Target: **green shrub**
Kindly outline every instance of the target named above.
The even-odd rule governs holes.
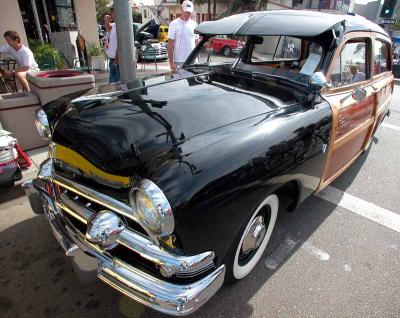
[[[106,55],[104,49],[99,46],[99,44],[95,43],[87,43],[86,46],[87,55],[90,57],[105,57]]]
[[[40,68],[40,64],[44,61],[50,60],[49,59],[49,55],[53,58],[55,62],[55,66],[60,69],[64,68],[65,67],[59,54],[56,48],[50,44],[47,43],[43,44],[40,41],[36,40],[29,39],[28,41],[30,49],[31,49],[34,55],[35,59],[38,63]]]

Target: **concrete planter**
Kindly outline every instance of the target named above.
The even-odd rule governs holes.
[[[27,150],[43,146],[47,144],[40,136],[35,125],[34,118],[34,114],[36,110],[40,109],[40,102],[38,96],[33,93],[23,92],[22,93],[0,94],[0,120],[4,129],[11,132],[18,141],[23,150]]]

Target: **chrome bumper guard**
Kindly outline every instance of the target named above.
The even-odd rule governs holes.
[[[39,214],[44,212],[50,224],[52,230],[56,238],[65,251],[67,256],[72,256],[78,248],[98,260],[97,277],[117,290],[131,298],[158,311],[168,314],[178,316],[190,314],[199,308],[213,296],[223,284],[225,272],[225,265],[221,266],[206,276],[193,283],[184,285],[176,284],[164,281],[138,269],[110,255],[109,251],[103,250],[98,246],[87,241],[82,233],[71,224],[61,211],[60,204],[54,200],[48,193],[45,185],[53,182],[52,165],[50,160],[43,164],[37,178],[22,184],[35,213]],[[126,229],[121,233],[118,243],[127,247],[171,273],[185,273],[196,272],[211,262],[214,257],[214,253],[208,252],[193,256],[182,256],[174,255],[157,246],[145,237],[131,230]],[[77,209],[73,211],[83,220],[88,220],[92,212],[88,210]]]

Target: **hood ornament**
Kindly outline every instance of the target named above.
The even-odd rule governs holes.
[[[117,240],[120,234],[126,227],[123,221],[115,213],[105,210],[94,215],[88,222],[88,227],[86,233],[86,240],[91,243],[95,244],[101,247],[106,250],[109,250],[113,248],[118,244]]]

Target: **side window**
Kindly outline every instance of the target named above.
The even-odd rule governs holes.
[[[389,52],[390,52],[388,44],[378,40],[376,40],[375,43],[375,58],[373,71],[374,75],[377,75],[384,72],[389,71],[390,71],[389,56]]]
[[[369,46],[366,41],[354,41],[346,44],[342,51],[340,55],[334,63],[333,69],[330,77],[330,81],[333,86],[341,86],[355,83],[363,81],[369,79],[368,72],[369,67],[368,62],[368,52]]]

